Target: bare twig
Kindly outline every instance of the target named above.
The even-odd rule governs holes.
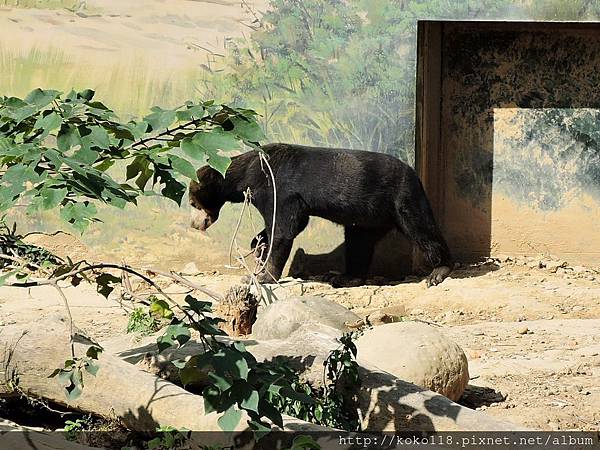
[[[39,279],[32,281],[8,284],[8,286],[19,287],[25,287],[49,285],[56,286],[58,282],[74,276],[86,272],[94,271],[98,269],[118,269],[137,276],[150,285],[174,307],[183,313],[189,321],[199,329],[200,327],[197,321],[192,314],[176,302],[156,283],[150,278],[139,272],[142,272],[125,265],[106,263],[99,264],[90,264],[85,267],[81,267],[56,277],[48,279]],[[200,338],[205,346],[212,347],[211,344],[201,332]],[[163,275],[164,276],[172,277],[173,274]],[[202,291],[207,290],[199,286]]]
[[[233,267],[232,262],[232,256],[233,248],[234,244],[237,244],[237,237],[243,217],[245,211],[251,200],[251,191],[248,187],[244,193],[244,200],[243,205],[230,242],[229,251],[229,266]]]
[[[269,242],[269,249],[263,263],[257,273],[260,273],[267,265],[269,259],[271,255],[273,246],[275,227],[277,208],[277,191],[276,187],[275,178],[271,167],[265,155],[261,152],[259,152],[259,156],[262,168],[262,164],[266,165],[270,175],[273,188],[273,207],[272,224]]]
[[[69,322],[69,334],[70,340],[71,356],[75,359],[74,336],[74,324],[73,319],[68,300],[62,289],[56,282],[50,284],[56,289],[60,296],[62,300],[66,310]]]
[[[31,235],[38,235],[51,236],[55,236],[59,234],[65,234],[69,236],[73,236],[71,234],[61,230],[57,230],[57,231],[50,233],[45,232],[37,231],[30,232],[23,235],[22,238],[23,239]]]
[[[176,281],[193,289],[200,291],[214,299],[214,300],[221,301],[223,300],[223,296],[205,287],[188,280],[173,271],[167,272],[159,270],[153,269],[146,269],[145,268],[146,272],[156,274],[165,277],[170,278]]]

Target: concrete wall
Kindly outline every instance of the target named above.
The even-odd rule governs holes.
[[[426,23],[420,25],[417,165],[435,202],[435,209],[452,250],[459,260],[473,260],[492,254],[549,254],[563,257],[571,262],[600,265],[600,119],[600,26],[592,24],[460,22]]]

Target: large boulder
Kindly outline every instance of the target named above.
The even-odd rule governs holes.
[[[358,316],[344,307],[332,301],[317,296],[300,296],[275,301],[266,307],[259,310],[257,319],[252,328],[252,334],[253,338],[264,340],[273,339],[285,339],[302,326],[310,324],[322,324],[342,332],[348,330],[347,324],[353,324],[361,320]]]
[[[402,380],[407,381],[443,395],[454,401],[458,400],[464,391],[469,381],[468,365],[466,356],[461,348],[433,327],[419,322],[400,322],[381,325],[369,330],[357,340],[358,355],[362,359],[377,367],[390,373]]]

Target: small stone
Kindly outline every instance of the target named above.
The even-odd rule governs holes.
[[[190,262],[185,265],[182,270],[182,274],[187,275],[196,275],[200,272],[195,263],[194,262]]]
[[[529,331],[528,327],[524,326],[526,327],[520,327],[517,331],[518,334],[524,335],[529,333]]]
[[[567,264],[566,261],[546,261],[545,264],[546,268],[551,272],[558,272],[559,269],[563,269]]]
[[[574,273],[583,273],[587,272],[587,269],[585,267],[581,266],[573,266],[572,269]]]
[[[583,306],[579,305],[575,305],[574,307],[573,305],[572,311],[581,311],[585,309]]]
[[[474,331],[473,334],[475,336],[481,336],[486,334],[482,331]]]
[[[367,321],[372,325],[379,325],[387,323],[391,323],[394,322],[394,317],[381,311],[377,311],[367,316]]]
[[[543,318],[546,320],[551,320],[555,317],[551,314],[545,317]]]

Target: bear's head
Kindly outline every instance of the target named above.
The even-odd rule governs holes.
[[[197,170],[198,181],[191,181],[189,188],[189,202],[192,207],[191,214],[191,227],[200,231],[204,231],[218,219],[220,210],[225,202],[223,198],[222,188],[223,178],[217,171],[207,166]]]

